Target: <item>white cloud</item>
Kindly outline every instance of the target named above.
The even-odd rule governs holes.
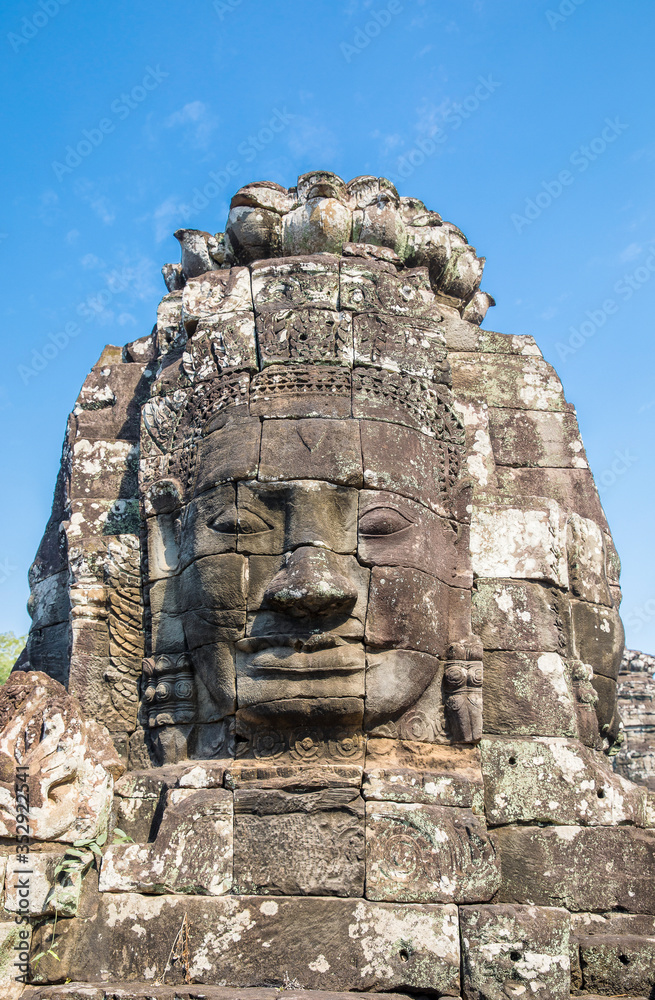
[[[197,148],[206,148],[211,140],[211,136],[218,123],[218,119],[212,114],[209,108],[204,102],[197,100],[186,104],[180,109],[172,113],[164,122],[166,128],[183,128],[185,141]]]

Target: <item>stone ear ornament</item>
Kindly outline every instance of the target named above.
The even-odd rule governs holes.
[[[156,658],[147,658],[143,660],[143,669],[147,684],[144,692],[143,699],[147,714],[149,727],[153,728],[161,726],[194,723],[196,713],[196,689],[191,658],[187,652],[177,656],[160,656]]]
[[[448,661],[445,665],[443,682],[444,692],[444,706],[452,738],[458,742],[478,742],[482,736],[483,709],[482,692],[483,677],[482,644],[478,636],[472,636],[465,640],[451,644],[447,651]]]

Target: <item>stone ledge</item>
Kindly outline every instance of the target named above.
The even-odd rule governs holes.
[[[108,984],[76,983],[26,988],[21,1000],[275,1000],[281,996],[286,1000],[353,1000],[358,997],[365,997],[371,994],[316,991],[289,988],[283,990],[272,988],[239,988],[185,985],[181,986],[171,986],[134,982]],[[385,1000],[409,1000],[405,994],[384,993]]]

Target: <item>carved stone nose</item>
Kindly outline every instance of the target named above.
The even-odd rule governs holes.
[[[266,590],[264,597],[265,606],[284,614],[296,616],[331,615],[348,612],[354,605],[357,598],[357,592],[351,581],[341,573],[331,552],[313,547],[301,547],[290,554],[285,565],[272,580]]]

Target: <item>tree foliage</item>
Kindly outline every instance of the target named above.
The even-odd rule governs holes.
[[[16,660],[24,648],[27,639],[27,635],[21,636],[16,636],[11,630],[10,632],[0,633],[0,684],[4,684]]]

